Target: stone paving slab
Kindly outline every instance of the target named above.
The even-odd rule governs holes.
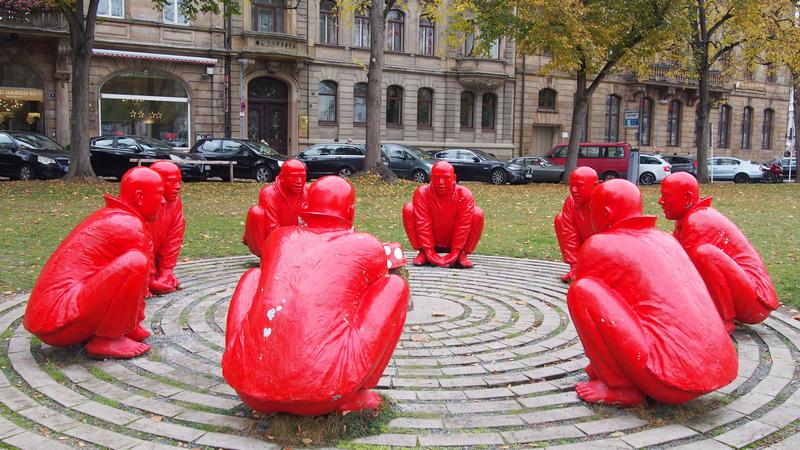
[[[631,409],[589,406],[576,396],[573,384],[587,379],[583,369],[588,362],[567,311],[565,300],[567,287],[558,280],[566,266],[559,263],[500,257],[475,256],[476,270],[408,267],[415,309],[377,389],[396,402],[396,415],[383,434],[363,438],[353,442],[368,447],[481,447],[532,446],[563,449],[666,447],[704,449],[773,445],[778,449],[800,448],[799,436],[787,431],[800,417],[800,392],[796,378],[800,341],[800,323],[775,312],[764,324],[738,327],[734,336],[740,354],[739,376],[732,384],[679,408],[654,404]],[[0,304],[0,333],[11,333],[0,345],[10,362],[0,373],[0,444],[22,448],[57,448],[69,445],[138,449],[213,448],[264,449],[280,448],[256,432],[266,419],[254,417],[220,375],[228,303],[240,275],[257,261],[250,257],[230,257],[180,264],[177,271],[184,284],[180,292],[147,300],[147,327],[155,330],[150,354],[128,361],[97,361],[86,357],[79,348],[56,349],[33,340],[21,325],[27,295],[20,295]]]

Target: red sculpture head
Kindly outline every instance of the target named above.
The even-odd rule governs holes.
[[[684,172],[678,172],[668,176],[662,181],[661,190],[661,196],[658,202],[661,206],[665,217],[670,220],[680,220],[699,200],[699,186],[697,181],[691,174]]]
[[[606,231],[615,224],[625,219],[642,215],[642,195],[638,188],[628,181],[621,179],[614,179],[605,182],[598,186],[591,195],[590,206],[593,227],[597,233]]]
[[[162,177],[155,171],[147,167],[134,167],[126,172],[121,179],[119,199],[134,209],[143,217],[145,221],[151,222],[157,219],[161,210],[161,206],[165,203],[164,194],[164,183]]]
[[[452,165],[445,161],[438,161],[433,166],[431,172],[431,179],[430,183],[435,193],[439,196],[446,196],[452,192],[456,183],[456,178],[454,169]]]
[[[581,166],[572,171],[569,181],[570,185],[570,193],[575,203],[580,204],[584,204],[588,203],[594,190],[598,183],[598,176],[595,170],[589,167]]]
[[[312,183],[308,189],[307,196],[307,201],[300,212],[300,216],[304,223],[313,228],[352,228],[354,219],[355,203],[355,191],[350,182],[338,176],[325,176]]]
[[[306,181],[306,169],[305,165],[302,161],[295,159],[287,159],[284,163],[277,178],[278,183],[282,185],[284,189],[290,193],[295,194],[301,192]]]
[[[182,177],[180,168],[172,162],[164,161],[160,161],[151,165],[150,168],[158,173],[164,181],[164,197],[167,203],[173,203],[177,198],[181,189]]]

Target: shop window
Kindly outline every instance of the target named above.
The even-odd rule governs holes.
[[[474,105],[475,99],[473,93],[465,91],[461,93],[460,104],[460,123],[461,127],[470,129],[474,127]]]
[[[119,18],[124,18],[124,0],[99,0],[97,12],[97,16]]]
[[[640,108],[639,137],[639,146],[651,146],[652,114],[653,116],[653,100],[648,97],[643,97]]]
[[[750,149],[751,147],[752,118],[753,107],[748,106],[744,108],[743,117],[741,127],[741,149]]]
[[[605,125],[605,131],[604,138],[605,142],[619,142],[620,105],[621,99],[618,95],[608,95],[606,98]]]
[[[337,83],[327,80],[321,82],[320,85],[318,97],[319,103],[319,122],[335,123],[337,119]]]
[[[26,131],[44,133],[43,108],[43,87],[40,79],[37,74],[24,65],[5,63],[0,65],[0,130]]]
[[[718,148],[729,148],[730,124],[732,107],[728,105],[722,105],[720,109],[719,123],[718,128]]]
[[[386,122],[388,126],[402,126],[402,112],[403,92],[403,88],[396,85],[392,85],[387,88]]]
[[[494,129],[496,120],[497,96],[491,93],[485,93],[482,97],[481,125],[482,129]]]
[[[114,77],[102,85],[100,97],[100,133],[104,135],[133,135],[148,136],[162,141],[174,147],[185,148],[190,147],[190,110],[188,93],[182,85],[170,77],[151,73],[134,72]]]
[[[285,0],[252,0],[251,5],[252,31],[262,32],[285,33]]]
[[[771,140],[773,128],[773,121],[774,111],[771,109],[764,109],[764,117],[762,125],[762,149],[772,149],[772,140]]]
[[[404,28],[405,14],[398,10],[391,10],[387,16],[386,39],[386,51],[401,52],[404,50]]]
[[[185,25],[189,23],[188,19],[180,10],[181,0],[166,0],[166,4],[164,7],[164,22],[170,24],[176,24]]]
[[[433,20],[425,16],[421,16],[419,26],[419,53],[425,55],[434,55],[435,31],[435,26]]]
[[[432,127],[432,113],[433,91],[428,88],[422,88],[418,90],[417,111],[417,123],[419,127]]]
[[[667,146],[675,147],[680,146],[680,130],[682,111],[682,103],[677,100],[672,100],[669,104],[667,123]]]
[[[325,0],[320,3],[320,42],[322,43],[334,45],[338,44],[338,15],[336,9],[336,5],[333,1]]]
[[[354,95],[353,118],[354,124],[366,124],[367,112],[366,102],[367,96],[367,83],[356,83],[354,86]]]

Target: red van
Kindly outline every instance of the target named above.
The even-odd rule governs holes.
[[[623,142],[615,143],[580,143],[577,166],[585,166],[593,168],[597,173],[601,180],[605,180],[613,178],[625,178],[627,175],[630,151],[630,144]],[[566,165],[566,160],[568,148],[568,144],[559,144],[550,151],[545,157],[554,165]]]

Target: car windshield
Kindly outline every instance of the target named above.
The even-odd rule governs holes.
[[[426,153],[420,149],[413,147],[404,147],[406,151],[417,159],[427,160],[428,159],[432,159],[432,156]]]
[[[498,161],[498,160],[494,155],[484,152],[477,150],[471,150],[483,160]]]
[[[66,151],[57,143],[48,137],[34,134],[21,134],[14,133],[13,137],[21,147],[28,149],[33,149],[48,150],[66,153]]]
[[[268,145],[260,142],[252,141],[245,141],[246,145],[251,149],[260,154],[270,156],[277,156],[280,154]]]
[[[174,149],[161,141],[148,137],[137,137],[136,139],[137,143],[147,150],[154,150],[171,151]]]

